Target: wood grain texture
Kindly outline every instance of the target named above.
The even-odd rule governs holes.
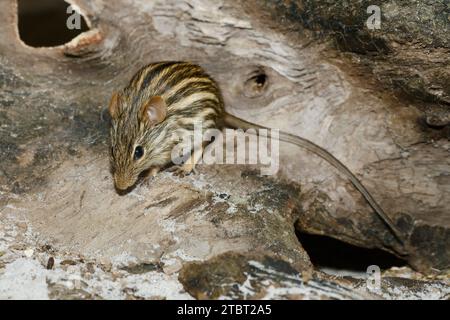
[[[167,172],[137,187],[130,195],[120,196],[115,193],[108,165],[108,123],[101,117],[113,91],[124,86],[138,69],[148,63],[163,60],[189,60],[202,66],[217,80],[223,91],[227,111],[244,119],[305,137],[330,151],[356,174],[408,238],[409,264],[418,270],[447,269],[450,265],[450,144],[444,131],[427,127],[422,121],[426,115],[419,102],[398,96],[359,61],[358,54],[343,53],[334,47],[332,37],[317,37],[302,24],[273,18],[283,16],[276,11],[268,13],[266,3],[259,1],[240,2],[213,0],[180,1],[70,0],[81,7],[92,30],[64,46],[52,48],[27,47],[18,37],[15,0],[0,1],[0,190],[1,220],[7,216],[25,219],[43,242],[50,242],[57,248],[110,259],[126,251],[144,261],[165,261],[167,273],[176,272],[190,259],[203,261],[228,251],[250,252],[257,250],[280,257],[300,270],[312,269],[309,258],[295,237],[294,229],[325,235],[367,248],[380,248],[395,253],[399,250],[392,236],[351,184],[323,161],[304,151],[282,144],[281,169],[278,176],[265,179],[256,176],[249,166],[200,166],[200,174],[177,181]],[[265,85],[257,91],[252,84],[257,75],[265,75]]]

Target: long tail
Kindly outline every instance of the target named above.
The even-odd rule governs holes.
[[[279,140],[296,145],[309,151],[324,159],[336,168],[342,173],[345,174],[356,188],[364,197],[372,208],[378,215],[392,232],[398,241],[404,246],[404,243],[401,232],[396,227],[390,218],[389,218],[367,190],[353,173],[340,161],[327,151],[319,146],[308,140],[282,131],[279,131]],[[270,130],[269,128],[248,122],[235,116],[225,113],[224,116],[224,124],[229,127],[237,129],[241,129],[245,130],[250,129],[266,129]]]

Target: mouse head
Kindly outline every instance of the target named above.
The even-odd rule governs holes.
[[[139,99],[135,101],[122,93],[114,93],[109,105],[109,113],[111,117],[112,123],[110,134],[111,136],[111,144],[110,159],[116,188],[120,190],[125,190],[133,186],[141,173],[153,166],[152,155],[156,143],[154,135],[161,136],[160,132],[154,131],[161,131],[161,123],[165,120],[167,113],[167,106],[163,98],[159,96],[155,96],[144,99]]]

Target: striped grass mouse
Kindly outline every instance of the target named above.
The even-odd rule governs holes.
[[[144,171],[152,175],[171,164],[171,151],[184,135],[190,135],[196,122],[202,122],[204,131],[210,128],[259,129],[269,129],[262,126],[249,122],[227,113],[224,108],[223,98],[216,82],[199,66],[190,62],[166,61],[147,65],[138,71],[124,89],[113,94],[109,106],[109,111],[111,118],[111,147],[110,158],[116,189],[126,190],[133,186]],[[402,244],[402,234],[354,174],[341,162],[326,150],[306,139],[284,132],[279,132],[279,139],[306,149],[324,159],[346,176],[365,198],[369,204]],[[196,146],[198,152],[192,152],[190,159],[178,169],[181,173],[190,174],[201,157],[203,146]]]

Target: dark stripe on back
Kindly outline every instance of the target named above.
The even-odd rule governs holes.
[[[139,88],[139,90],[143,90],[146,89],[153,79],[155,77],[165,70],[166,68],[175,64],[178,64],[179,62],[170,61],[168,62],[164,62],[159,65],[155,68],[149,71],[146,75],[143,81],[141,88]]]
[[[195,118],[198,114],[202,113],[206,109],[210,109],[214,111],[214,112],[209,113],[206,117],[202,115],[202,119],[206,120],[211,119],[215,120],[218,116],[218,113],[216,107],[217,104],[216,101],[209,99],[203,99],[195,101],[186,108],[181,110],[178,110],[174,113],[169,113],[168,118],[172,117],[181,118]]]
[[[193,94],[201,92],[210,92],[214,94],[217,94],[217,92],[213,86],[209,83],[201,82],[197,82],[195,83],[191,83],[181,88],[171,97],[167,100],[167,102],[169,106],[180,101],[185,98]]]
[[[176,68],[170,75],[164,78],[164,82],[161,82],[161,89],[166,90],[171,88],[180,82],[188,78],[196,77],[197,78],[205,78],[210,79],[197,65],[187,64],[185,65],[181,65],[180,68]]]
[[[153,63],[141,68],[132,78],[124,90],[129,92],[132,91],[136,91],[140,88],[137,88],[137,84],[138,84],[141,78],[153,70],[157,67],[166,62],[160,62],[156,63]]]

